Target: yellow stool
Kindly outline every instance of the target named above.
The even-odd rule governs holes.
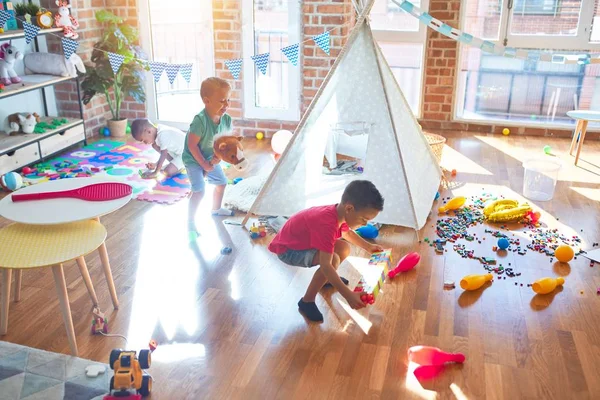
[[[15,289],[15,300],[19,300],[20,296],[21,270],[43,267],[52,267],[57,292],[72,355],[77,357],[78,353],[63,268],[63,263],[76,260],[93,303],[98,304],[91,280],[83,257],[94,250],[99,249],[105,273],[115,308],[119,308],[104,243],[107,233],[105,227],[99,222],[95,220],[88,220],[71,223],[55,225],[31,225],[15,223],[0,230],[0,269],[2,269],[2,289],[1,293],[0,336],[7,333],[12,270],[16,270]]]

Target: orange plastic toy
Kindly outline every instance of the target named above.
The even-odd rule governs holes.
[[[462,197],[456,197],[449,201],[448,202],[448,203],[438,209],[439,213],[443,213],[451,210],[455,210],[461,208],[464,204],[466,202],[466,198],[461,196]]]
[[[564,278],[561,277],[557,278],[553,278],[547,277],[538,280],[533,283],[532,288],[537,294],[546,294],[550,293],[555,290],[556,287],[564,284]]]
[[[462,289],[467,290],[476,290],[483,286],[487,282],[493,279],[493,274],[486,274],[484,275],[470,275],[466,276],[460,281],[460,285]]]
[[[143,370],[150,368],[151,362],[151,351],[145,348],[139,352],[138,358],[135,351],[126,351],[119,349],[111,350],[110,359],[110,367],[115,371],[113,376],[110,381],[110,390],[109,394],[118,397],[138,394],[144,397],[150,395],[152,388],[152,377]]]

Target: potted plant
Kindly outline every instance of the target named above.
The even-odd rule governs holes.
[[[35,24],[35,18],[40,9],[38,5],[31,3],[15,3],[13,7],[14,7],[15,14],[17,18],[17,25],[19,29],[23,29],[23,21],[30,23]]]
[[[146,99],[144,88],[145,70],[149,70],[144,52],[136,43],[138,39],[138,30],[126,24],[123,19],[106,10],[102,10],[95,13],[96,20],[105,26],[101,41],[95,44],[91,56],[91,60],[94,65],[87,66],[85,76],[81,84],[83,92],[83,103],[87,105],[96,94],[104,94],[112,115],[112,119],[108,121],[108,127],[112,136],[121,137],[126,135],[127,119],[121,117],[121,106],[125,98],[132,97],[137,103],[143,103]],[[115,74],[109,60],[108,51],[125,57],[123,63]]]

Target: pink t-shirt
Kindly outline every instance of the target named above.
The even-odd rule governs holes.
[[[277,254],[284,254],[288,249],[295,250],[301,250],[316,249],[328,253],[333,253],[336,240],[340,238],[343,232],[348,231],[349,227],[345,222],[340,225],[338,224],[336,207],[338,205],[328,205],[309,208],[294,215],[286,222],[269,246],[270,251]]]

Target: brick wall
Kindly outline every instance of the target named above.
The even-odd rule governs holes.
[[[79,31],[79,46],[77,53],[86,64],[89,62],[93,46],[102,36],[102,27],[95,21],[95,12],[104,9],[110,10],[117,15],[127,19],[128,23],[138,27],[136,0],[72,0],[72,14],[78,21],[80,25]],[[84,116],[87,136],[98,135],[100,127],[106,126],[106,121],[112,117],[109,108],[104,96],[98,95],[84,109]],[[76,81],[72,81],[54,86],[59,116],[79,118],[79,108],[77,94]],[[145,116],[145,105],[136,103],[131,99],[127,99],[123,102],[121,115],[125,118],[136,118]],[[62,53],[62,48],[59,37],[48,36],[49,52]],[[41,0],[40,5],[56,13],[57,8],[54,0]]]
[[[244,119],[243,114],[243,102],[252,99],[244,99],[243,88],[243,71],[239,79],[234,80],[224,63],[226,59],[242,58],[241,0],[213,0],[213,25],[215,40],[215,53],[216,75],[228,80],[232,85],[232,101],[229,113],[234,119],[234,126],[238,132],[246,136],[254,136],[257,132],[261,131],[270,136],[279,129],[294,130],[298,122],[288,121],[271,121]],[[299,66],[302,76],[301,111],[304,112],[312,100],[347,38],[350,26],[346,26],[331,32],[331,48],[329,57],[310,41],[303,44],[303,52],[300,56]],[[350,0],[304,0],[302,7],[303,40],[344,24],[354,18],[352,5]],[[245,59],[244,62],[253,62]]]

